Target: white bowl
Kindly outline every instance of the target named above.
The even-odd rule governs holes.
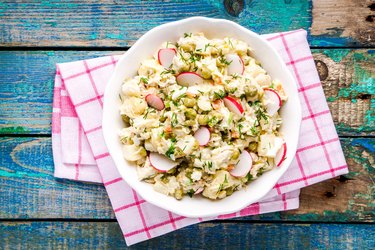
[[[270,191],[288,168],[294,157],[296,151],[301,120],[301,109],[295,81],[282,59],[266,40],[255,33],[233,22],[225,20],[200,17],[193,17],[184,20],[168,23],[152,29],[142,36],[119,60],[106,88],[104,98],[103,123],[103,134],[110,153],[123,179],[142,197],[147,201],[157,206],[168,210],[177,214],[189,217],[206,217],[235,212],[249,205],[258,201]],[[138,180],[135,166],[124,160],[122,149],[118,134],[123,125],[119,112],[120,102],[118,98],[124,78],[135,76],[141,62],[146,59],[151,57],[164,41],[177,41],[179,37],[191,32],[203,32],[209,38],[223,38],[227,36],[243,40],[249,44],[254,50],[254,54],[271,77],[281,81],[289,98],[281,110],[281,115],[283,119],[281,130],[285,138],[288,147],[286,159],[281,166],[266,173],[242,190],[234,192],[232,195],[221,200],[212,201],[201,197],[186,197],[179,201],[174,198],[154,191],[152,185]]]

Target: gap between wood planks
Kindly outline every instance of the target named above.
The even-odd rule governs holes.
[[[215,224],[226,224],[230,223],[245,224],[293,224],[301,225],[316,224],[353,224],[372,225],[374,222],[354,221],[347,221],[345,222],[341,221],[335,222],[337,221],[316,221],[310,220],[312,221],[294,221],[272,220],[248,220],[244,219],[238,220],[235,218],[231,219],[227,219],[223,220],[218,219],[202,222],[198,224],[208,224],[206,223]],[[4,219],[0,218],[0,223],[5,222],[117,222],[117,219],[102,219],[80,218],[33,218],[29,219],[21,218],[23,219],[17,218],[12,219],[10,218]]]

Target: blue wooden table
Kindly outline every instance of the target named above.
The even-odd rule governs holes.
[[[97,184],[88,184],[54,178],[51,145],[51,123],[53,76],[55,63],[124,52],[146,31],[160,24],[196,15],[229,19],[261,34],[301,28],[308,30],[308,38],[330,108],[350,170],[349,174],[302,189],[300,209],[294,211],[275,213],[229,220],[200,223],[136,245],[131,248],[215,249],[219,248],[286,249],[375,249],[374,207],[375,115],[375,55],[375,2],[368,0],[251,0],[232,0],[136,1],[38,1],[28,3],[17,1],[0,1],[0,223],[0,249],[65,248],[89,249],[127,248],[103,187]]]

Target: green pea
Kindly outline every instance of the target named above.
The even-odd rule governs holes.
[[[187,119],[191,120],[196,118],[197,114],[195,110],[191,108],[189,108],[185,111],[185,115]]]
[[[248,148],[250,148],[248,149],[252,152],[256,152],[257,151],[258,143],[253,141],[253,142],[250,143]]]
[[[121,117],[123,121],[127,124],[128,124],[130,119],[127,115],[123,114],[122,113]]]
[[[246,98],[247,97],[251,98],[256,96],[258,93],[258,91],[256,87],[254,86],[246,86],[245,91]]]
[[[196,124],[195,120],[186,120],[184,123],[185,126],[194,126]]]
[[[181,200],[183,196],[183,192],[182,189],[177,189],[174,194],[174,196],[177,200]]]
[[[169,174],[173,174],[177,172],[175,171],[177,171],[175,167],[166,172]]]
[[[198,123],[201,125],[207,125],[207,124],[209,120],[208,116],[206,115],[199,115],[198,118]]]
[[[182,149],[178,147],[175,147],[174,154],[175,158],[178,159],[176,158],[181,158],[185,156],[186,155]]]
[[[217,121],[221,121],[224,117],[223,114],[219,113],[221,112],[214,111],[212,112],[211,113],[211,114],[214,118],[215,116]]]
[[[240,154],[239,150],[235,150],[232,155],[232,158],[233,160],[237,160],[239,158]]]
[[[196,100],[193,98],[187,98],[189,97],[183,99],[183,103],[186,107],[191,108],[195,106],[196,104]]]
[[[142,147],[140,151],[140,155],[144,157],[148,156],[147,155],[147,152],[145,148]]]
[[[167,118],[168,117],[162,116],[160,116],[159,121],[161,122],[165,122]]]
[[[232,187],[228,188],[226,191],[226,195],[229,196],[233,194],[234,190],[234,188]]]

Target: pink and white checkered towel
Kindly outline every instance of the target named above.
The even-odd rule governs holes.
[[[52,138],[56,177],[91,182],[102,182],[106,188],[117,219],[121,228],[127,244],[131,245],[201,221],[238,217],[299,208],[299,189],[336,176],[349,173],[341,147],[306,38],[306,31],[298,30],[289,32],[265,35],[264,36],[280,54],[297,81],[303,116],[298,149],[294,160],[286,173],[277,184],[263,200],[233,214],[222,215],[215,218],[186,218],[154,206],[145,201],[123,181],[112,160],[105,145],[101,126],[104,89],[112,73],[117,60],[120,56],[110,56],[87,60],[58,64],[55,79],[52,124]]]

